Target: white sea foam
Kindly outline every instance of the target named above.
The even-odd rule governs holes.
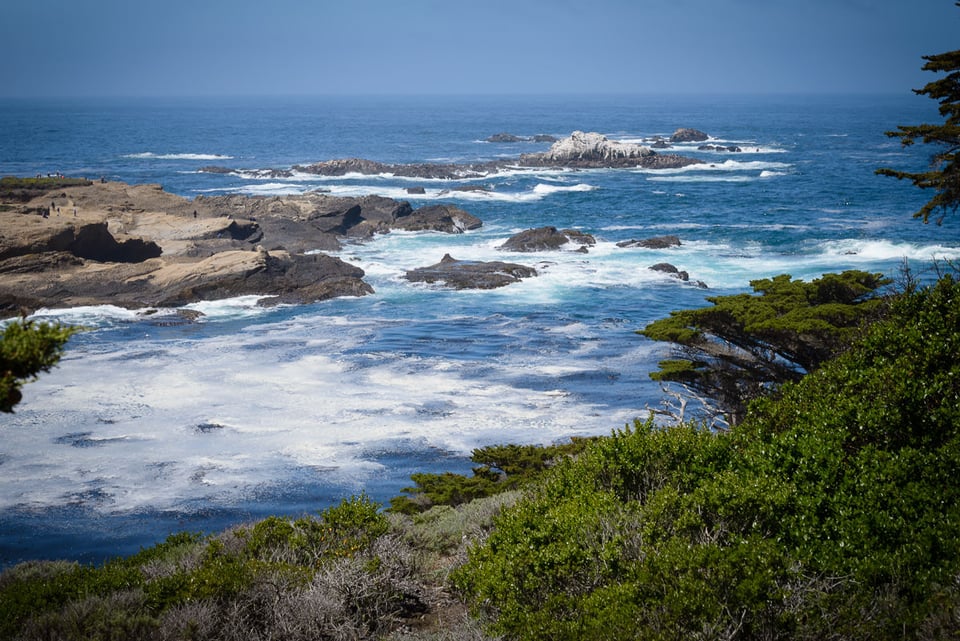
[[[203,161],[224,160],[229,160],[234,158],[230,155],[212,154],[182,153],[165,153],[143,152],[124,155],[123,158],[136,159],[178,160],[199,160]]]
[[[554,390],[540,391],[474,378],[456,361],[396,356],[357,368],[343,352],[352,345],[351,330],[365,331],[376,319],[345,324],[332,336],[327,318],[305,316],[286,322],[207,340],[158,340],[147,337],[135,344],[107,346],[103,352],[72,352],[56,370],[30,386],[12,424],[5,427],[4,475],[0,479],[0,509],[15,506],[41,507],[81,501],[90,508],[107,510],[178,509],[195,500],[228,503],[248,497],[256,488],[286,482],[298,470],[311,470],[318,482],[356,486],[381,469],[365,452],[399,439],[466,454],[479,445],[506,439],[519,442],[547,442],[574,434],[603,432],[633,416],[612,411],[600,417],[588,404]],[[546,358],[525,364],[527,373],[553,376],[580,368],[554,365]],[[503,362],[503,381],[508,381],[518,363]],[[434,416],[423,407],[444,407]]]
[[[769,171],[784,171],[792,168],[792,164],[772,161],[746,161],[727,159],[722,162],[714,162],[688,165],[683,167],[664,169],[654,169],[638,168],[630,171],[661,176],[666,175],[694,173],[747,172],[771,170]]]
[[[674,153],[686,155],[716,154],[721,155],[776,154],[787,153],[787,150],[779,146],[759,143],[755,141],[718,138],[710,136],[707,140],[694,142],[668,142],[670,146],[664,149],[657,149],[658,153]],[[658,139],[669,141],[671,133],[661,133],[648,136],[624,136],[616,137],[611,135],[607,137],[626,144],[635,144],[650,146]],[[733,146],[739,148],[739,151],[699,149],[703,145],[727,147]]]
[[[340,177],[341,183],[324,182],[320,185],[297,183],[276,182],[247,184],[238,188],[207,190],[207,193],[228,191],[254,195],[282,195],[299,194],[319,187],[325,192],[335,196],[346,197],[361,197],[371,195],[377,195],[400,200],[428,200],[467,201],[536,202],[557,193],[593,191],[597,187],[584,183],[565,185],[539,183],[530,189],[523,191],[510,191],[499,185],[490,185],[476,190],[461,190],[449,188],[450,181],[443,181],[443,187],[437,187],[435,182],[424,181],[430,188],[424,188],[424,193],[410,193],[406,187],[377,183],[351,183]]]
[[[925,245],[906,243],[899,243],[886,240],[873,240],[846,239],[822,242],[822,249],[825,256],[832,260],[841,257],[846,260],[854,262],[883,262],[901,259],[906,259],[923,263],[928,263],[934,260],[955,260],[960,259],[960,248],[937,244]]]

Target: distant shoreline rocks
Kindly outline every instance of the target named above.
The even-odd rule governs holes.
[[[529,137],[516,135],[508,133],[498,133],[486,138],[485,141],[491,143],[515,143],[524,142],[547,143],[553,143],[559,141],[556,137],[546,134],[538,134]]]
[[[449,180],[481,178],[520,167],[571,169],[607,169],[630,168],[668,169],[703,163],[701,159],[674,154],[664,154],[642,145],[613,141],[598,133],[575,131],[569,136],[559,140],[547,135],[538,135],[530,139],[536,142],[553,142],[546,152],[522,154],[516,159],[472,163],[385,163],[362,158],[339,158],[303,165],[298,164],[289,169],[257,169],[257,175],[264,178],[289,178],[298,173],[325,176],[372,175],[390,175],[398,177]],[[206,173],[223,174],[238,173],[235,169],[219,166],[207,166],[199,170]],[[503,142],[523,139],[512,134],[497,134],[493,137]]]

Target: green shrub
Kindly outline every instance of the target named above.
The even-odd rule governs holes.
[[[795,384],[786,384],[778,398],[755,402],[743,424],[723,434],[682,426],[663,430],[643,423],[601,440],[576,459],[557,466],[537,489],[498,516],[489,539],[471,550],[467,563],[454,574],[454,582],[478,611],[489,619],[492,631],[512,639],[822,639],[930,639],[960,635],[960,492],[954,479],[960,478],[960,287],[948,276],[934,286],[904,295],[852,348]]]

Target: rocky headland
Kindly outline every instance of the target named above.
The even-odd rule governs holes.
[[[115,182],[42,184],[29,179],[13,179],[31,183],[31,191],[0,191],[0,312],[8,315],[40,308],[108,304],[129,308],[176,307],[198,301],[246,295],[264,295],[263,304],[313,302],[339,296],[360,296],[374,291],[363,279],[364,270],[321,252],[339,249],[343,242],[364,239],[396,229],[458,233],[481,226],[483,222],[453,205],[434,205],[414,210],[408,202],[379,197],[342,198],[316,193],[285,197],[218,196],[189,199],[164,192],[159,185],[131,185]]]

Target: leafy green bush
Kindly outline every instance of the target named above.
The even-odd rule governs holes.
[[[480,613],[489,618],[492,631],[512,639],[778,639],[931,639],[960,634],[960,492],[954,479],[960,478],[960,287],[948,276],[932,287],[902,295],[856,345],[799,382],[785,385],[779,398],[755,402],[743,424],[723,434],[685,426],[663,429],[640,423],[596,443],[576,459],[563,462],[533,492],[496,518],[494,531],[454,575],[454,581]]]
[[[24,383],[35,380],[37,373],[47,372],[59,361],[65,344],[69,337],[81,329],[59,325],[20,319],[7,324],[0,332],[0,412],[11,412],[22,398],[21,389]]]

